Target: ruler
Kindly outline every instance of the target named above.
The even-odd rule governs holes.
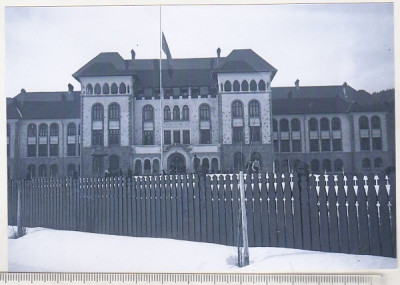
[[[373,274],[359,275],[342,275],[340,274],[336,275],[288,274],[243,274],[199,273],[190,274],[172,273],[75,273],[0,273],[0,284],[84,284],[186,284],[244,284],[291,285],[303,284],[322,285],[326,284],[333,285],[343,284],[350,285],[377,285],[381,284],[382,276]]]

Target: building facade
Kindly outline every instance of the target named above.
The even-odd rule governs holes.
[[[381,171],[394,166],[394,119],[393,98],[378,98],[364,91],[357,91],[347,85],[302,87],[297,80],[293,87],[271,87],[276,69],[252,50],[234,50],[226,57],[221,57],[219,48],[215,58],[160,59],[136,59],[133,49],[130,59],[124,59],[117,53],[101,53],[72,75],[81,85],[81,92],[76,92],[71,84],[66,92],[27,92],[23,90],[13,98],[7,98],[7,148],[9,177],[66,176],[76,172],[83,176],[103,176],[107,172],[111,174],[131,172],[138,175],[145,174],[195,172],[232,172],[245,168],[248,162],[259,160],[263,171],[290,171],[302,162],[309,167],[311,172],[357,172]]]

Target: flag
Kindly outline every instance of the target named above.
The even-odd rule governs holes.
[[[173,73],[172,66],[172,58],[167,42],[163,32],[162,33],[162,49],[166,55],[167,57],[167,68],[169,76],[172,77]]]

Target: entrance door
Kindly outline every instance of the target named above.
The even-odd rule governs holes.
[[[168,158],[168,170],[170,174],[179,174],[186,173],[186,165],[185,158],[182,154],[178,153],[172,153]]]

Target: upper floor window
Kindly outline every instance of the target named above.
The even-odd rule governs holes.
[[[254,100],[253,100],[249,102],[249,116],[252,117],[259,117],[260,115],[260,105],[258,101]]]
[[[240,85],[238,81],[236,79],[233,83],[233,91],[240,91]]]
[[[258,84],[258,90],[261,91],[265,91],[266,89],[266,85],[264,80],[260,80]]]
[[[241,102],[237,100],[232,103],[232,116],[235,118],[239,117],[243,117],[243,106],[242,102]]]
[[[103,94],[109,94],[110,90],[109,86],[106,82],[103,86]]]
[[[111,86],[111,94],[117,94],[118,92],[118,87],[116,83],[113,83]]]
[[[182,120],[189,120],[189,107],[186,105],[184,105],[182,109]]]
[[[93,105],[92,110],[92,119],[95,120],[103,120],[104,116],[104,109],[102,104],[98,103],[97,103]]]
[[[381,122],[379,117],[377,116],[373,116],[371,119],[371,125],[372,129],[380,129],[381,127]]]
[[[230,81],[226,81],[224,85],[224,90],[227,92],[232,90],[231,82]]]
[[[29,124],[28,127],[28,137],[36,137],[37,133],[37,129],[35,124]]]
[[[271,120],[273,121],[273,132],[278,132],[278,124],[276,119]]]
[[[113,103],[109,105],[109,119],[112,120],[119,120],[120,118],[120,108],[118,104],[117,103]]]
[[[94,91],[95,94],[101,94],[101,87],[99,83],[98,82],[95,86]]]
[[[69,123],[67,127],[67,135],[70,136],[75,136],[76,134],[76,127],[75,123]]]
[[[341,123],[340,119],[335,117],[336,118],[333,118],[331,122],[332,130],[341,130]]]
[[[322,118],[320,122],[320,125],[321,131],[329,131],[329,120],[326,118]]]
[[[143,121],[153,121],[154,119],[154,110],[152,106],[151,105],[147,105],[143,107]]]
[[[200,113],[200,120],[209,120],[210,118],[210,106],[207,104],[201,104],[199,109]]]
[[[300,131],[300,123],[299,119],[295,118],[291,120],[291,130],[294,131]]]
[[[369,122],[367,117],[365,116],[363,116],[359,118],[359,128],[362,129],[369,129]]]
[[[281,119],[280,122],[280,131],[283,132],[288,132],[289,130],[289,124],[287,119]]]
[[[126,88],[127,90],[125,83],[121,83],[119,87],[119,93],[121,94],[125,94],[126,92]]]
[[[164,120],[167,121],[171,120],[171,113],[170,108],[169,106],[165,106],[164,109]]]
[[[54,123],[52,123],[50,127],[50,136],[58,136],[59,131],[58,124]]]
[[[47,136],[48,134],[48,126],[45,124],[41,124],[39,127],[39,136]]]
[[[250,85],[250,90],[253,91],[257,91],[257,84],[255,80],[251,80]]]
[[[173,109],[173,120],[180,120],[180,110],[178,106],[176,104]]]
[[[315,118],[311,118],[309,121],[309,131],[318,131],[318,122]]]
[[[90,84],[88,84],[87,87],[87,94],[93,94],[93,86]]]
[[[249,85],[247,81],[245,80],[243,80],[241,86],[242,91],[248,91],[249,89]]]

